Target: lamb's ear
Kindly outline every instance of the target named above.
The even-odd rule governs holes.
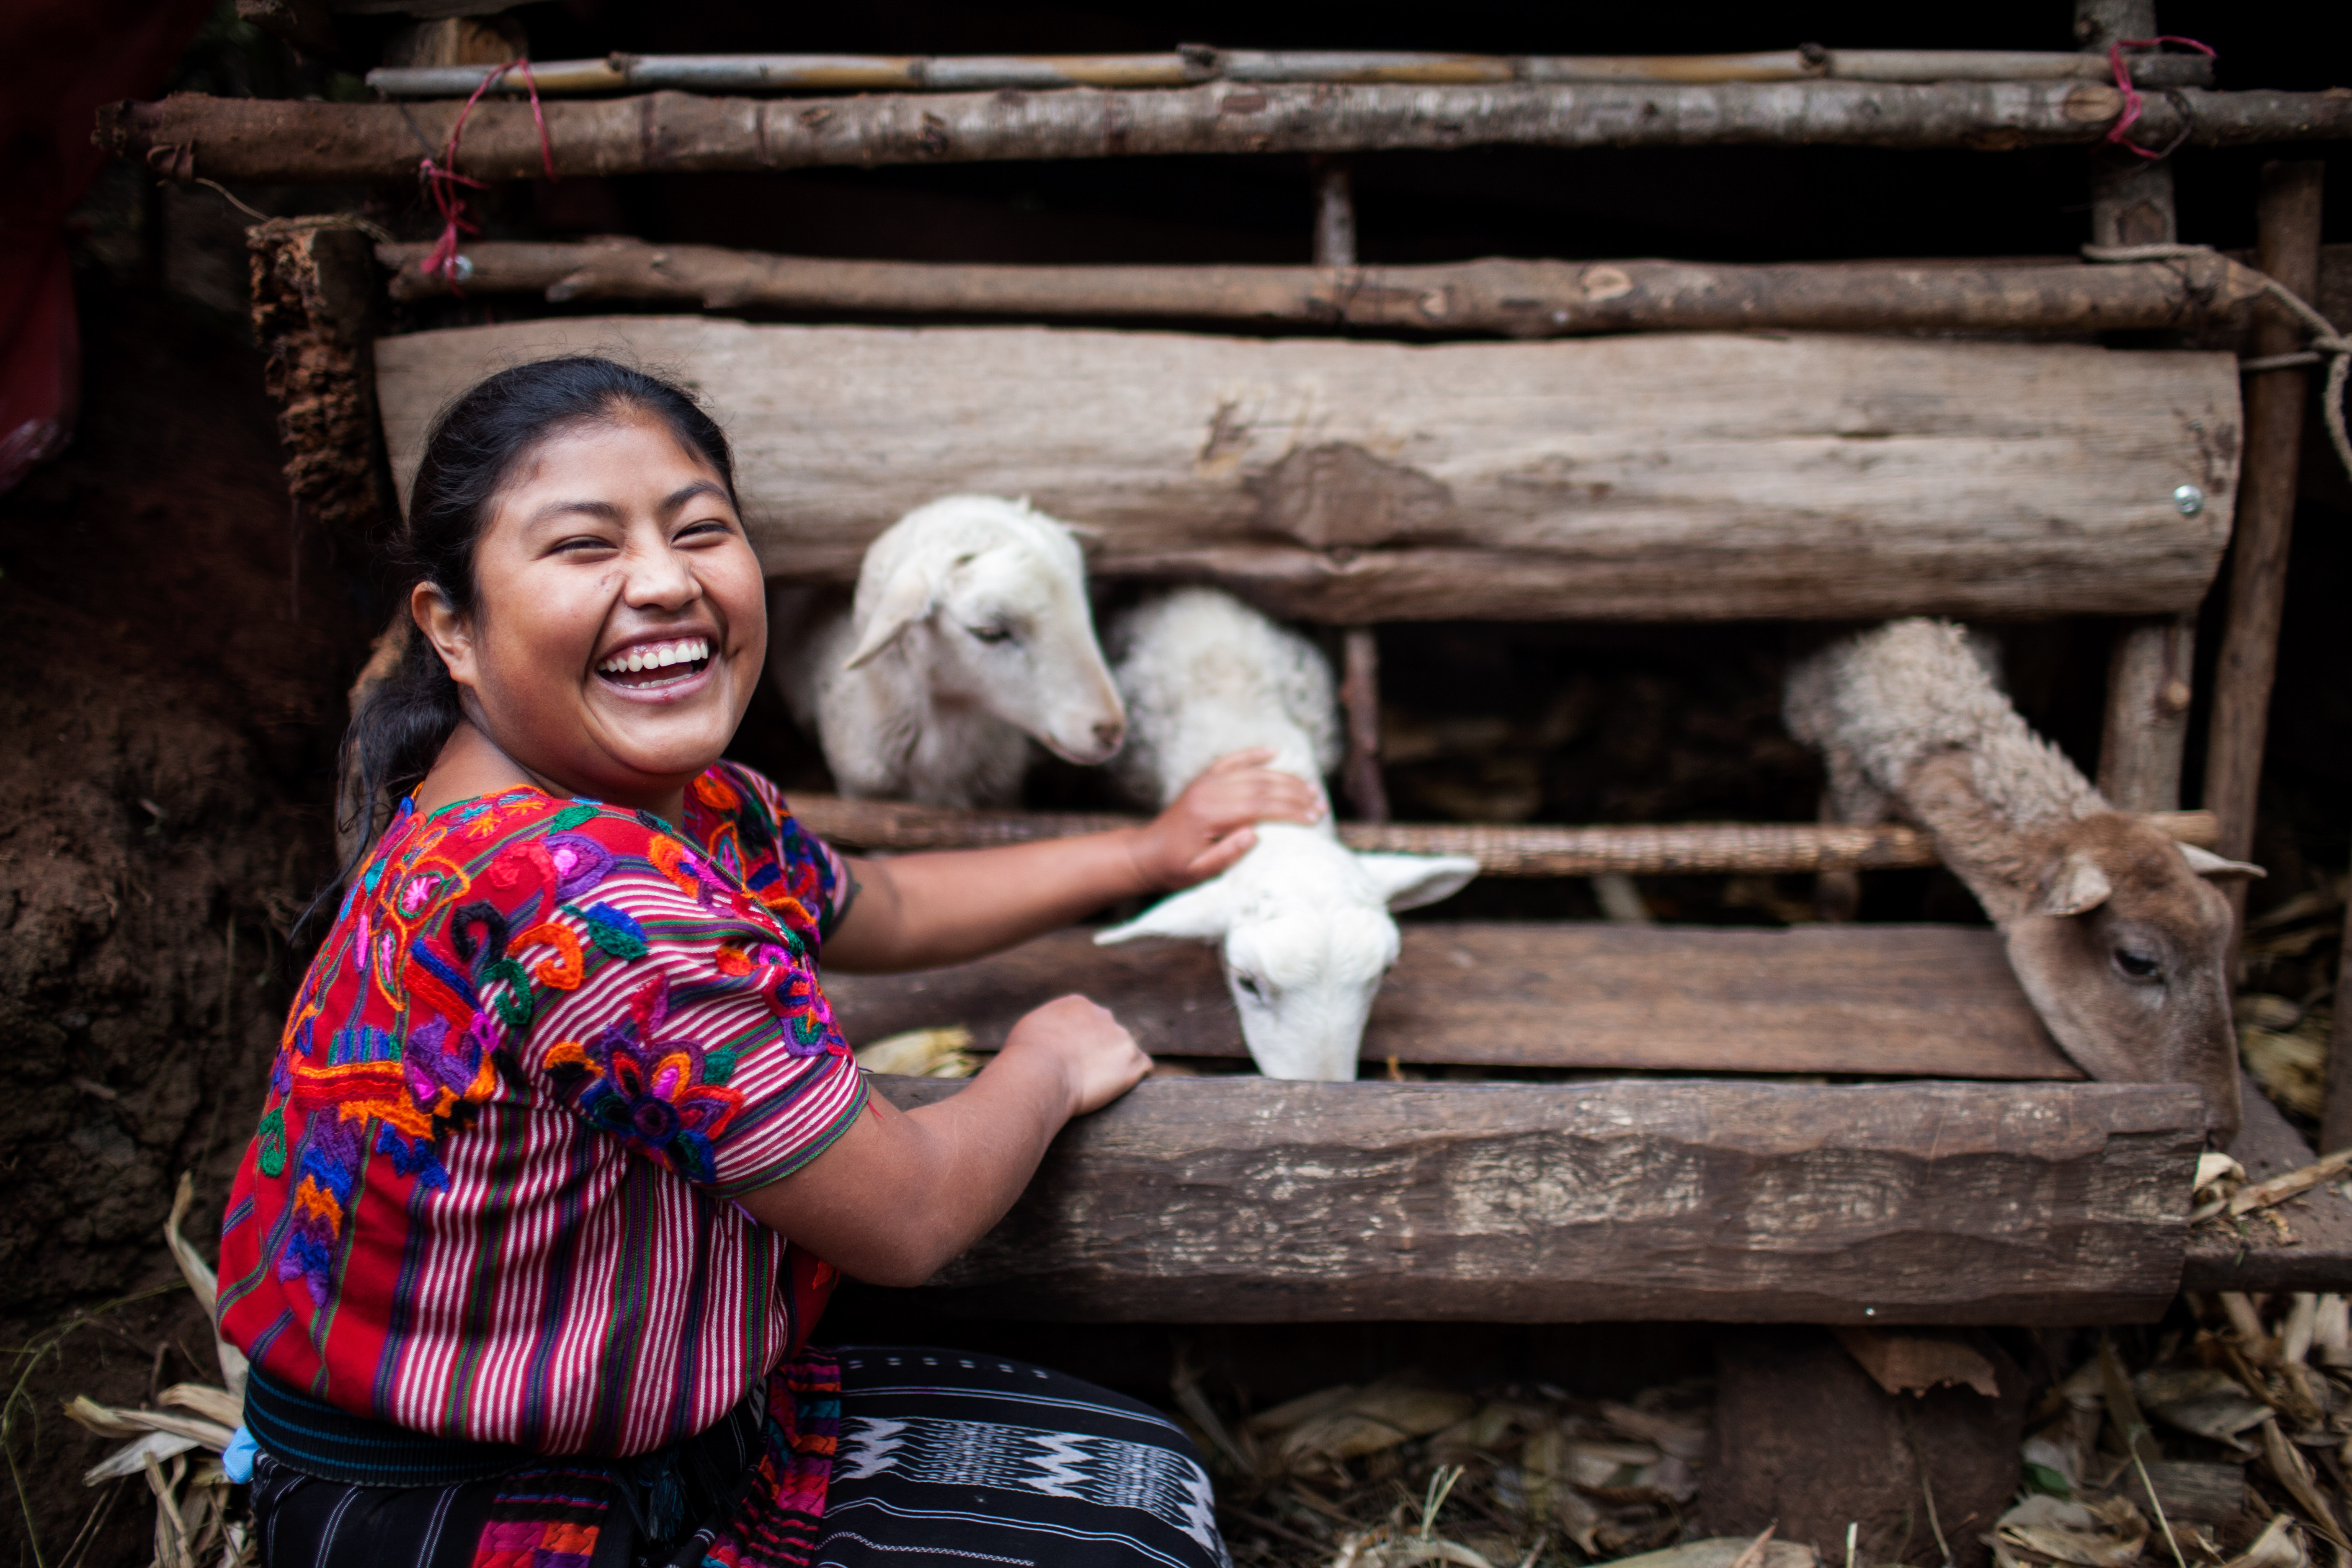
[[[1456,893],[1479,872],[1480,863],[1472,858],[1454,856],[1427,856],[1368,852],[1357,854],[1356,859],[1380,890],[1388,910],[1399,911],[1434,903]]]
[[[2216,878],[2236,876],[2261,878],[2267,876],[2263,868],[2249,863],[2228,859],[2195,846],[2184,843],[2179,846],[2192,872],[2201,876]]]
[[[1189,941],[1213,941],[1222,939],[1231,925],[1231,890],[1223,878],[1216,878],[1163,900],[1129,922],[1099,931],[1094,939],[1097,945],[1112,945],[1146,938]]]
[[[2087,856],[2078,852],[2065,857],[2043,900],[2043,911],[2053,916],[2072,916],[2084,913],[2106,900],[2113,892],[2112,884],[2103,870]]]
[[[883,651],[912,625],[927,616],[932,609],[933,591],[928,572],[916,562],[901,565],[886,584],[860,640],[843,665],[844,671],[856,669]]]

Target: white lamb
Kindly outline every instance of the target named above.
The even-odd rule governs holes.
[[[1014,805],[1034,739],[1072,763],[1098,764],[1118,751],[1126,718],[1094,633],[1081,551],[1067,526],[1018,500],[956,495],[918,508],[877,538],[866,552],[853,602],[811,589],[779,586],[770,594],[770,671],[798,721],[814,730],[842,794],[953,806]]]
[[[1216,942],[1250,1052],[1263,1073],[1281,1079],[1353,1079],[1363,1027],[1381,980],[1399,952],[1399,932],[1389,912],[1434,902],[1457,891],[1479,868],[1473,858],[1349,852],[1339,843],[1327,804],[1325,816],[1313,826],[1271,821],[1258,826],[1256,845],[1228,870],[1096,937],[1106,945],[1150,937]],[[1109,639],[1132,730],[1118,772],[1136,795],[1163,807],[1219,756],[1257,746],[1273,750],[1272,766],[1320,784],[1339,754],[1339,731],[1330,669],[1313,646],[1222,592],[1193,587],[1153,598],[1114,620]]]
[[[2094,1079],[2189,1082],[2204,1093],[2209,1133],[2225,1144],[2240,1122],[2237,1058],[2224,959],[2231,921],[2230,905],[2206,879],[2263,873],[2182,843],[2113,807],[2062,753],[2032,732],[2001,691],[1959,626],[1912,618],[1837,643],[1796,667],[1788,680],[1785,712],[1791,733],[1823,751],[1835,813],[1846,822],[1874,823],[1897,812],[1931,832],[1944,862],[1969,887],[2001,931],[2013,971],[2057,1043]]]

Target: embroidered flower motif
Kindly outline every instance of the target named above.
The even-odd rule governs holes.
[[[649,858],[664,876],[704,907],[711,907],[714,895],[730,893],[734,889],[711,872],[684,844],[664,833],[654,836],[649,847]]]
[[[667,978],[656,975],[631,996],[629,1017],[608,1026],[589,1041],[560,1041],[546,1055],[547,1068],[559,1085],[573,1094],[578,1113],[694,1181],[714,1180],[713,1143],[743,1107],[742,1095],[722,1086],[733,1068],[733,1052],[707,1053],[694,1039],[657,1037],[670,1006]]]

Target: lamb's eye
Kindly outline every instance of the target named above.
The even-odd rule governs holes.
[[[1014,640],[1013,633],[1008,628],[1001,626],[966,627],[971,637],[982,644],[993,646],[1007,643]]]
[[[2158,977],[2161,966],[2159,960],[2151,955],[2126,948],[2118,948],[2114,951],[2114,961],[2117,968],[2126,977],[2137,980],[2146,980]]]
[[[1253,1000],[1261,1002],[1265,1000],[1264,993],[1258,981],[1246,974],[1235,974],[1235,983],[1242,992]]]

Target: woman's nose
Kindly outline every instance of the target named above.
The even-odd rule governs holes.
[[[677,552],[663,547],[642,552],[631,564],[625,595],[632,605],[669,609],[677,608],[701,595],[699,581]]]

